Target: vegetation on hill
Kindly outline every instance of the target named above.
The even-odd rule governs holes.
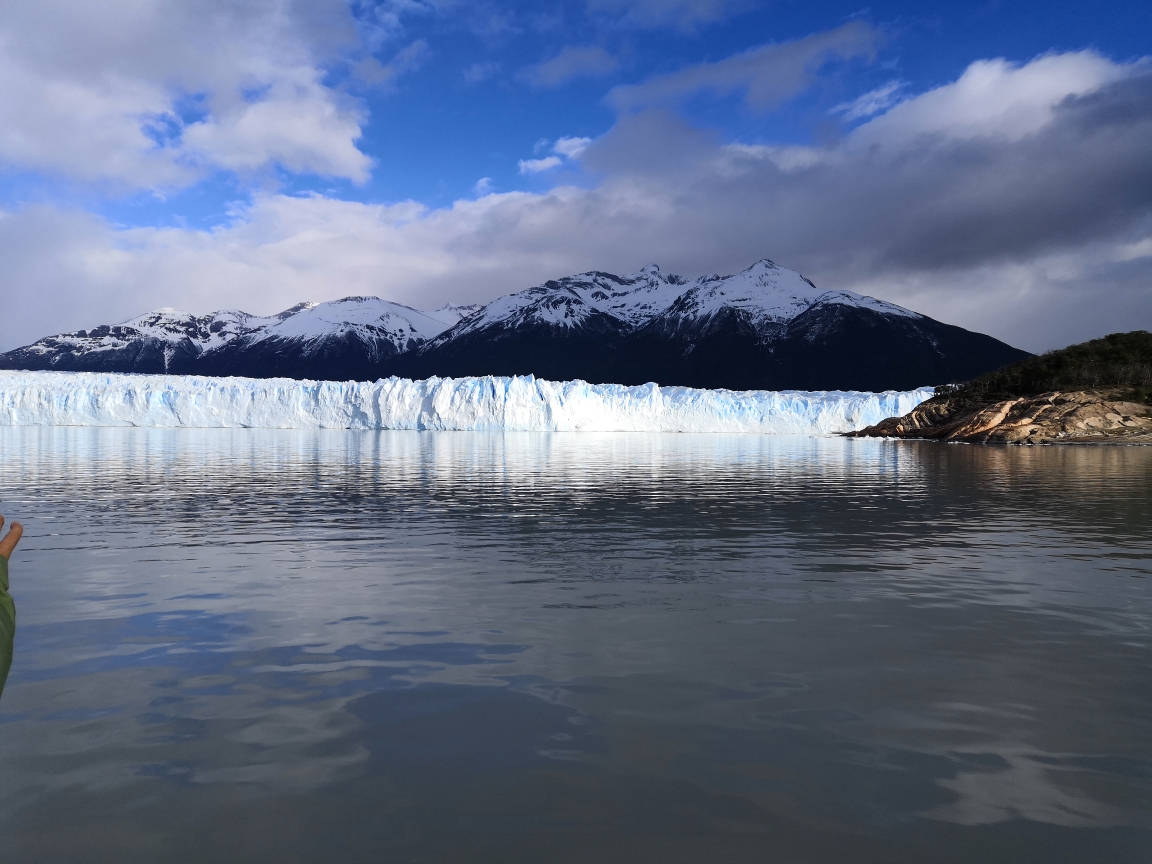
[[[1046,392],[1122,388],[1130,400],[1152,404],[1152,332],[1140,330],[1126,333],[1117,333],[1029,358],[986,374],[967,382],[937,388],[937,394],[984,401],[1031,396]]]

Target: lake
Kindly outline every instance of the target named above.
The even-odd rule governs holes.
[[[15,664],[0,706],[0,857],[5,862],[906,862],[1148,862],[1152,846],[1152,447],[1013,448],[794,436],[0,428],[0,511],[28,529],[11,563],[18,618]]]

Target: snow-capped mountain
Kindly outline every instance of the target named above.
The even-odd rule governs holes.
[[[200,316],[167,307],[150,312],[116,325],[106,325],[47,337],[32,344],[0,356],[0,368],[47,369],[131,372],[162,372],[188,369],[206,351],[219,347],[233,339],[279,322],[312,304],[302,304],[273,317],[264,318],[233,310],[225,310]]]
[[[455,322],[399,304],[372,297],[351,296],[340,300],[317,304],[300,304],[291,315],[278,316],[278,320],[253,332],[240,335],[253,343],[268,340],[300,341],[308,344],[352,334],[366,341],[383,340],[391,344],[396,352],[404,351],[433,337]]]
[[[389,359],[419,346],[448,328],[453,317],[454,309],[438,317],[375,297],[354,296],[319,304],[302,304],[298,312],[261,328],[240,334],[200,356],[194,370],[202,374],[266,377],[322,377],[342,378],[376,377],[371,370],[383,371],[383,366]]]
[[[800,274],[778,266],[766,258],[732,276],[707,275],[690,283],[671,273],[662,273],[654,263],[629,276],[615,276],[610,273],[585,273],[545,283],[538,287],[501,297],[438,342],[458,339],[492,326],[517,329],[532,324],[576,329],[601,314],[616,318],[624,332],[642,327],[665,313],[684,321],[704,321],[727,309],[742,311],[757,328],[767,332],[773,325],[785,323],[819,303],[838,303],[888,314],[918,318],[918,314],[898,306],[847,291],[822,291]]]
[[[533,374],[548,379],[628,384],[655,383],[729,389],[901,389],[970,378],[1028,355],[992,338],[939,322],[899,306],[850,292],[822,290],[802,276],[765,259],[727,278],[712,274],[691,282],[650,265],[627,277],[595,271],[555,280],[501,297],[486,306],[446,306],[429,313],[373,297],[350,297],[326,303],[302,303],[268,319],[228,310],[200,317],[166,308],[117,325],[53,336],[0,357],[0,368],[148,372],[192,372],[211,375],[371,380],[393,374],[411,377]]]
[[[465,324],[454,329],[451,338],[456,339],[497,326],[507,330],[539,325],[569,329],[593,326],[599,315],[619,320],[614,329],[629,330],[641,325],[664,310],[685,291],[685,283],[678,276],[662,273],[657,265],[649,265],[634,275],[623,277],[596,271],[546,282],[542,285],[498,298],[471,316]]]
[[[847,291],[824,291],[802,276],[765,259],[727,278],[712,274],[690,282],[651,265],[627,277],[591,272],[553,281],[499,299],[397,361],[397,370],[410,376],[532,373],[556,380],[579,378],[597,382],[678,384],[699,387],[742,389],[893,389],[969,378],[1028,355],[992,338],[941,323],[897,305]]]
[[[573,330],[595,325],[599,315],[615,318],[610,328],[626,332],[641,328],[663,315],[684,323],[707,321],[727,308],[743,313],[759,332],[771,333],[772,327],[786,322],[819,303],[832,303],[873,310],[884,314],[917,318],[921,316],[899,306],[846,291],[822,291],[798,273],[781,268],[766,258],[741,273],[726,277],[711,274],[690,283],[675,274],[665,274],[654,263],[625,278],[597,271],[567,277],[499,298],[469,318],[467,324],[453,329],[434,342],[438,345],[495,327],[514,331],[535,325]]]
[[[470,307],[446,307],[436,313],[427,313],[374,297],[350,297],[326,303],[302,302],[274,316],[261,317],[230,309],[200,316],[166,307],[117,324],[53,336],[0,356],[0,368],[172,373],[290,375],[296,372],[315,375],[315,367],[327,363],[353,372],[418,346],[458,322]]]
[[[780,327],[816,306],[834,304],[852,308],[867,309],[884,315],[917,318],[922,316],[894,304],[846,291],[824,291],[796,272],[779,267],[765,258],[743,272],[727,277],[711,274],[694,282],[661,313],[664,327],[685,326],[693,330],[729,310],[739,314],[763,337],[770,338]]]

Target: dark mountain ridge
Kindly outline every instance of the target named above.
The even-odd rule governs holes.
[[[53,336],[0,356],[0,368],[44,369],[367,380],[394,375],[413,378],[532,374],[547,379],[739,389],[877,390],[900,389],[969,379],[1030,355],[993,338],[942,323],[893,304],[849,292],[820,290],[809,280],[766,259],[728,278],[712,274],[690,282],[651,265],[626,277],[596,271],[560,279],[497,299],[485,307],[446,307],[430,314],[368,296],[320,304],[304,303],[266,319],[231,310],[198,317],[166,308],[119,325]]]

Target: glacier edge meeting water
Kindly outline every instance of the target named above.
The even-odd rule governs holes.
[[[345,382],[72,372],[0,371],[0,426],[80,426],[475,431],[596,431],[748,433],[769,434],[834,434],[853,431],[908,412],[933,394],[930,386],[909,391],[864,392],[738,391],[698,389],[647,384],[637,386],[537,379],[533,376],[409,379],[391,378],[368,382]]]

